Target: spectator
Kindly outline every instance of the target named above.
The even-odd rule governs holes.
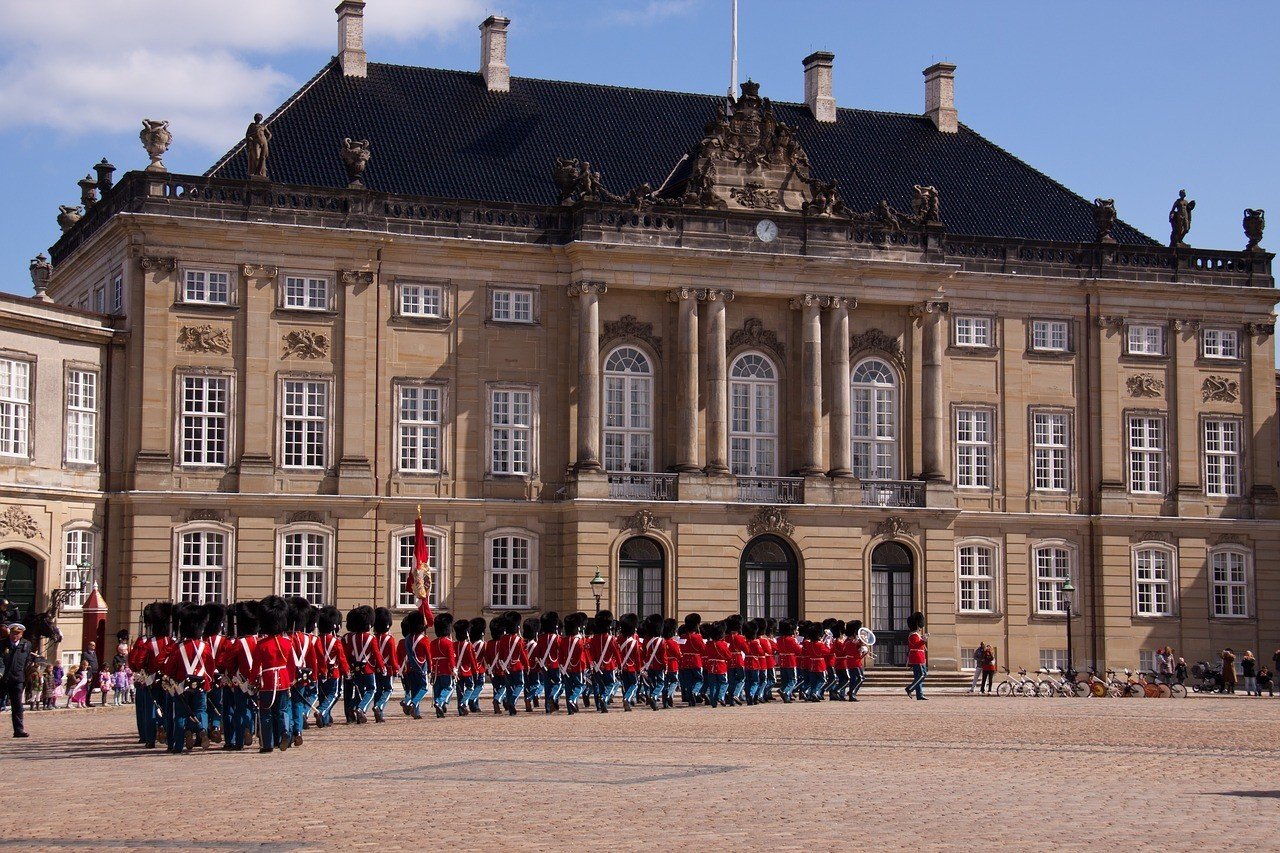
[[[971,685],[967,692],[971,694],[976,691],[982,679],[982,665],[985,648],[985,644],[980,642],[973,652],[972,659],[974,672]]]
[[[1228,647],[1223,650],[1220,655],[1222,663],[1222,673],[1223,685],[1222,692],[1231,694],[1235,694],[1236,678],[1235,662],[1236,658],[1232,649]]]
[[[1188,667],[1186,663],[1185,658],[1179,657],[1176,664],[1174,677],[1177,684],[1185,684],[1188,677]]]
[[[1152,665],[1155,677],[1157,681],[1161,681],[1163,672],[1168,664],[1168,658],[1165,648],[1161,647],[1156,649],[1153,655]]]
[[[1172,684],[1174,679],[1175,663],[1176,658],[1172,647],[1165,647],[1164,652],[1163,661],[1157,671],[1157,680],[1161,683],[1167,684]]]
[[[20,623],[14,622],[9,624],[7,633],[0,641],[0,666],[4,673],[0,677],[0,689],[8,701],[12,716],[14,738],[24,738],[29,736],[24,727],[23,693],[25,672],[32,651],[30,642],[24,639],[25,627]]]
[[[55,708],[56,704],[57,681],[54,674],[54,669],[52,665],[46,664],[43,669],[42,688],[42,710],[51,710]]]
[[[1261,694],[1257,691],[1256,678],[1256,674],[1257,662],[1251,650],[1246,650],[1241,659],[1241,668],[1246,694],[1247,695]]]
[[[1261,696],[1261,690],[1266,689],[1269,697],[1274,697],[1273,677],[1271,670],[1264,666],[1257,671],[1256,681],[1258,696]]]
[[[116,705],[131,703],[132,681],[132,674],[126,662],[114,671],[114,687],[113,698]]]
[[[67,708],[75,707],[80,708],[86,707],[87,690],[89,681],[87,670],[83,664],[72,669],[67,678]]]
[[[982,663],[982,679],[980,693],[994,693],[993,680],[996,669],[996,654],[993,646],[987,644],[984,648]]]
[[[110,673],[104,669],[98,673],[98,687],[102,695],[102,700],[101,705],[105,706],[108,695],[112,690],[113,684],[113,679]]]
[[[81,662],[81,668],[87,678],[85,706],[91,705],[92,696],[99,683],[100,664],[96,652],[96,643],[90,641],[82,653]],[[105,695],[102,702],[105,704]]]

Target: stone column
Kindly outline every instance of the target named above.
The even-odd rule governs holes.
[[[942,319],[949,309],[948,302],[931,300],[913,308],[912,314],[922,319],[924,328],[922,384],[922,422],[923,426],[922,475],[925,480],[946,480],[945,451],[945,420],[942,372],[946,331]]]
[[[598,299],[607,289],[604,282],[584,281],[568,285],[568,296],[578,298],[578,378],[577,451],[574,469],[581,472],[598,472],[602,470],[600,449],[601,435],[601,374],[599,348],[600,327]]]
[[[801,393],[802,397],[801,414],[801,462],[798,473],[808,476],[821,474],[825,471],[822,462],[822,365],[821,298],[815,295],[807,294],[790,299],[790,308],[802,311],[801,332]]]
[[[697,298],[706,305],[707,328],[705,346],[708,377],[707,386],[707,462],[705,470],[708,475],[725,475],[729,473],[728,456],[728,400],[726,304],[734,298],[734,291],[728,290],[703,289],[698,291]]]
[[[669,302],[676,303],[679,317],[677,357],[676,404],[677,414],[676,471],[689,473],[700,471],[697,441],[698,431],[699,378],[698,339],[698,309],[694,291],[685,288],[669,291],[667,297]]]
[[[855,300],[839,296],[824,297],[824,306],[829,310],[827,335],[832,375],[830,410],[830,469],[827,474],[832,477],[852,477],[851,429],[850,344],[849,310],[857,304]]]

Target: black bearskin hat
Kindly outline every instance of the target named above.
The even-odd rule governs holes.
[[[320,634],[329,634],[337,632],[341,628],[342,622],[342,617],[340,612],[334,605],[326,605],[319,609],[317,621],[318,630]]]
[[[469,639],[474,642],[483,640],[487,625],[486,620],[482,617],[475,617],[469,621]]]
[[[206,624],[204,630],[204,636],[213,636],[222,632],[225,624],[226,616],[226,607],[219,603],[211,603],[204,604],[206,615]]]
[[[453,621],[453,616],[449,614],[442,614],[436,617],[434,627],[435,634],[437,638],[449,637]]]
[[[856,635],[863,625],[862,620],[850,620],[847,624],[847,631],[850,636]]]
[[[454,638],[460,642],[467,640],[470,626],[468,620],[462,619],[453,624],[453,628]]]
[[[690,627],[692,631],[697,632],[702,620],[701,615],[695,612],[687,615],[684,620],[684,624]]]
[[[129,629],[122,629],[117,632],[116,636],[118,643],[127,643],[130,637]]]
[[[923,628],[924,624],[924,616],[922,612],[916,611],[909,616],[907,623],[908,629],[912,631],[917,631]]]
[[[258,617],[260,633],[269,636],[278,635],[286,632],[289,621],[289,606],[282,597],[275,595],[264,597],[259,604]]]
[[[665,638],[673,638],[676,634],[678,625],[676,620],[673,618],[668,618],[662,621],[661,636]]]
[[[367,605],[362,605],[351,609],[347,614],[346,619],[346,628],[348,632],[355,633],[360,633],[369,631],[372,624],[373,615],[372,608]]]
[[[304,621],[302,628],[306,633],[314,633],[317,624],[319,609],[315,606],[309,604],[306,610]]]
[[[539,629],[539,620],[533,616],[524,620],[522,627],[522,636],[527,640],[531,640],[537,637]]]
[[[743,622],[741,614],[734,614],[724,619],[724,627],[728,633],[741,633]]]
[[[403,635],[406,639],[412,637],[422,634],[426,628],[426,624],[425,619],[421,612],[415,610],[407,614],[401,621],[401,630]]]
[[[393,622],[391,611],[386,607],[379,607],[374,610],[373,625],[375,633],[385,633],[391,630]]]
[[[549,611],[542,614],[540,618],[540,628],[543,633],[554,633],[560,627],[560,620],[558,614],[554,611]]]
[[[593,624],[595,632],[599,634],[608,633],[612,627],[613,619],[611,612],[603,609],[595,618]]]
[[[499,639],[509,632],[509,624],[507,620],[504,616],[498,616],[491,620],[489,627],[491,638],[495,640]]]
[[[289,610],[289,629],[293,631],[303,631],[305,627],[307,610],[311,606],[306,598],[298,596],[294,596],[287,599],[287,603]]]
[[[156,602],[153,604],[152,631],[153,635],[159,637],[166,637],[172,635],[173,605],[168,602]]]
[[[197,639],[203,636],[203,632],[207,619],[207,614],[203,606],[196,604],[182,604],[178,606],[177,615],[179,630],[182,639]]]

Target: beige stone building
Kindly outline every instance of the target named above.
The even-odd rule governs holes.
[[[431,539],[438,604],[463,616],[500,610],[592,609],[595,573],[606,580],[602,603],[617,611],[862,618],[881,634],[881,664],[900,662],[907,613],[925,611],[935,668],[960,667],[979,641],[994,642],[1009,665],[1057,665],[1066,659],[1066,599],[1071,598],[1074,661],[1130,665],[1161,644],[1196,659],[1223,645],[1256,648],[1280,640],[1275,378],[1270,253],[1167,248],[1033,170],[957,121],[953,65],[927,69],[924,115],[874,113],[835,106],[830,53],[804,60],[806,104],[769,104],[749,82],[737,99],[521,79],[506,66],[506,20],[485,21],[480,74],[368,63],[360,34],[361,2],[339,4],[341,54],[263,123],[269,131],[235,147],[203,177],[168,174],[159,162],[166,139],[150,136],[154,166],[87,193],[88,208],[53,248],[49,299],[94,308],[98,289],[114,320],[29,306],[20,310],[82,342],[87,363],[113,345],[120,361],[98,411],[112,425],[92,468],[79,469],[39,436],[1,470],[0,499],[39,520],[41,536],[0,538],[35,561],[37,599],[56,581],[67,525],[91,528],[115,628],[156,598],[235,599],[284,592],[339,604],[410,605],[401,592],[419,506]],[[40,360],[32,420],[44,430],[66,416],[52,385],[74,354],[37,341],[13,347],[18,361]]]

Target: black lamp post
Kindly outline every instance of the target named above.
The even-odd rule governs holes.
[[[1074,674],[1072,636],[1071,626],[1072,618],[1073,595],[1076,591],[1070,575],[1067,575],[1060,588],[1066,612],[1067,669],[1068,673]]]
[[[589,583],[595,600],[595,614],[599,615],[604,588],[607,582],[602,576],[599,570],[597,569],[594,576]]]
[[[93,572],[92,564],[88,560],[84,560],[77,565],[77,578],[78,582],[76,586],[54,590],[51,594],[51,608],[50,615],[55,620],[59,617],[60,611],[70,600],[78,595],[82,595],[88,592]]]

